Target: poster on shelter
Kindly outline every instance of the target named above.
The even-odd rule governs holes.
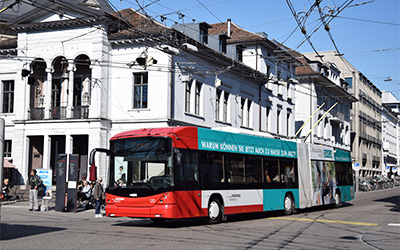
[[[50,199],[52,196],[52,170],[50,169],[36,169],[37,171],[37,175],[41,178],[46,189],[45,192],[45,196],[49,197]]]

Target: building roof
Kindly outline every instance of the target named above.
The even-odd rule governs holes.
[[[173,30],[165,26],[158,22],[131,8],[127,8],[129,9],[125,9],[115,12],[111,13],[111,15],[117,18],[122,22],[126,23],[126,27],[111,35],[110,34],[110,39],[114,39],[133,38],[143,36],[143,34],[150,35],[164,34]]]
[[[91,9],[107,13],[114,11],[113,10],[106,0],[54,0],[50,1],[46,0],[24,1],[19,1],[15,4],[16,0],[2,0],[1,3],[1,8],[12,5],[12,7],[7,9],[0,13],[0,22],[5,23],[9,23],[13,20],[18,18],[25,17],[28,12],[35,10],[50,11],[49,6],[63,3],[68,6],[86,7],[87,12]],[[96,2],[98,3],[98,8],[96,9]]]
[[[270,40],[265,33],[254,33],[241,28],[237,25],[230,21],[226,22],[211,24],[212,28],[209,29],[209,35],[226,35],[229,39],[227,40],[227,44],[240,44],[244,46],[257,44],[263,46],[268,49],[273,53],[274,53],[277,59],[297,64],[297,60],[291,55],[287,52],[291,50],[287,47],[274,40]],[[230,34],[228,34],[228,23],[230,23]]]
[[[316,75],[319,75],[319,72],[314,71],[308,63],[306,58],[304,56],[296,59],[299,60],[301,64],[301,66],[296,67],[296,76]]]
[[[209,29],[209,35],[220,35],[224,34],[231,38],[226,42],[229,43],[235,43],[247,41],[262,41],[266,38],[262,36],[243,29],[238,26],[232,22],[231,23],[231,31],[229,35],[227,32],[228,26],[228,22],[225,22],[221,23],[217,23],[210,25],[213,27]]]

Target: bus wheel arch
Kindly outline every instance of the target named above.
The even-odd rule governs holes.
[[[337,188],[335,193],[334,200],[335,203],[334,204],[335,208],[339,208],[341,205],[342,204],[341,199],[340,190],[338,189]]]
[[[213,224],[219,223],[225,216],[224,213],[224,206],[222,196],[218,194],[212,194],[210,198],[208,204],[208,223]]]
[[[287,192],[285,195],[284,202],[284,214],[286,215],[290,215],[295,212],[295,203],[293,194],[291,192]]]

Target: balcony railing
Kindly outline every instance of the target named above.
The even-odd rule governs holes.
[[[30,120],[43,120],[44,118],[44,108],[30,108],[29,113]]]
[[[89,106],[75,106],[72,111],[73,115],[73,118],[78,119],[87,119],[89,116]]]
[[[50,110],[50,118],[53,119],[66,119],[66,107],[52,107]]]
[[[76,106],[72,108],[72,117],[68,117],[68,118],[79,119],[88,119],[89,117],[89,106]],[[66,119],[67,117],[67,107],[52,107],[49,111],[49,119]],[[36,108],[30,108],[29,113],[29,119],[32,120],[44,120],[45,118],[45,108],[43,107],[37,108],[39,107],[34,107]]]

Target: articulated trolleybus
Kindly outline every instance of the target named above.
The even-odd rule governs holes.
[[[195,127],[170,127],[135,130],[121,133],[111,138],[110,149],[94,149],[89,159],[92,163],[96,152],[105,152],[110,157],[110,161],[106,191],[106,215],[112,217],[126,217],[149,218],[156,222],[161,222],[167,219],[206,217],[210,223],[216,223],[233,214],[280,210],[287,214],[291,214],[298,208],[332,204],[338,207],[343,202],[353,199],[354,195],[350,153],[342,150],[296,142]]]

